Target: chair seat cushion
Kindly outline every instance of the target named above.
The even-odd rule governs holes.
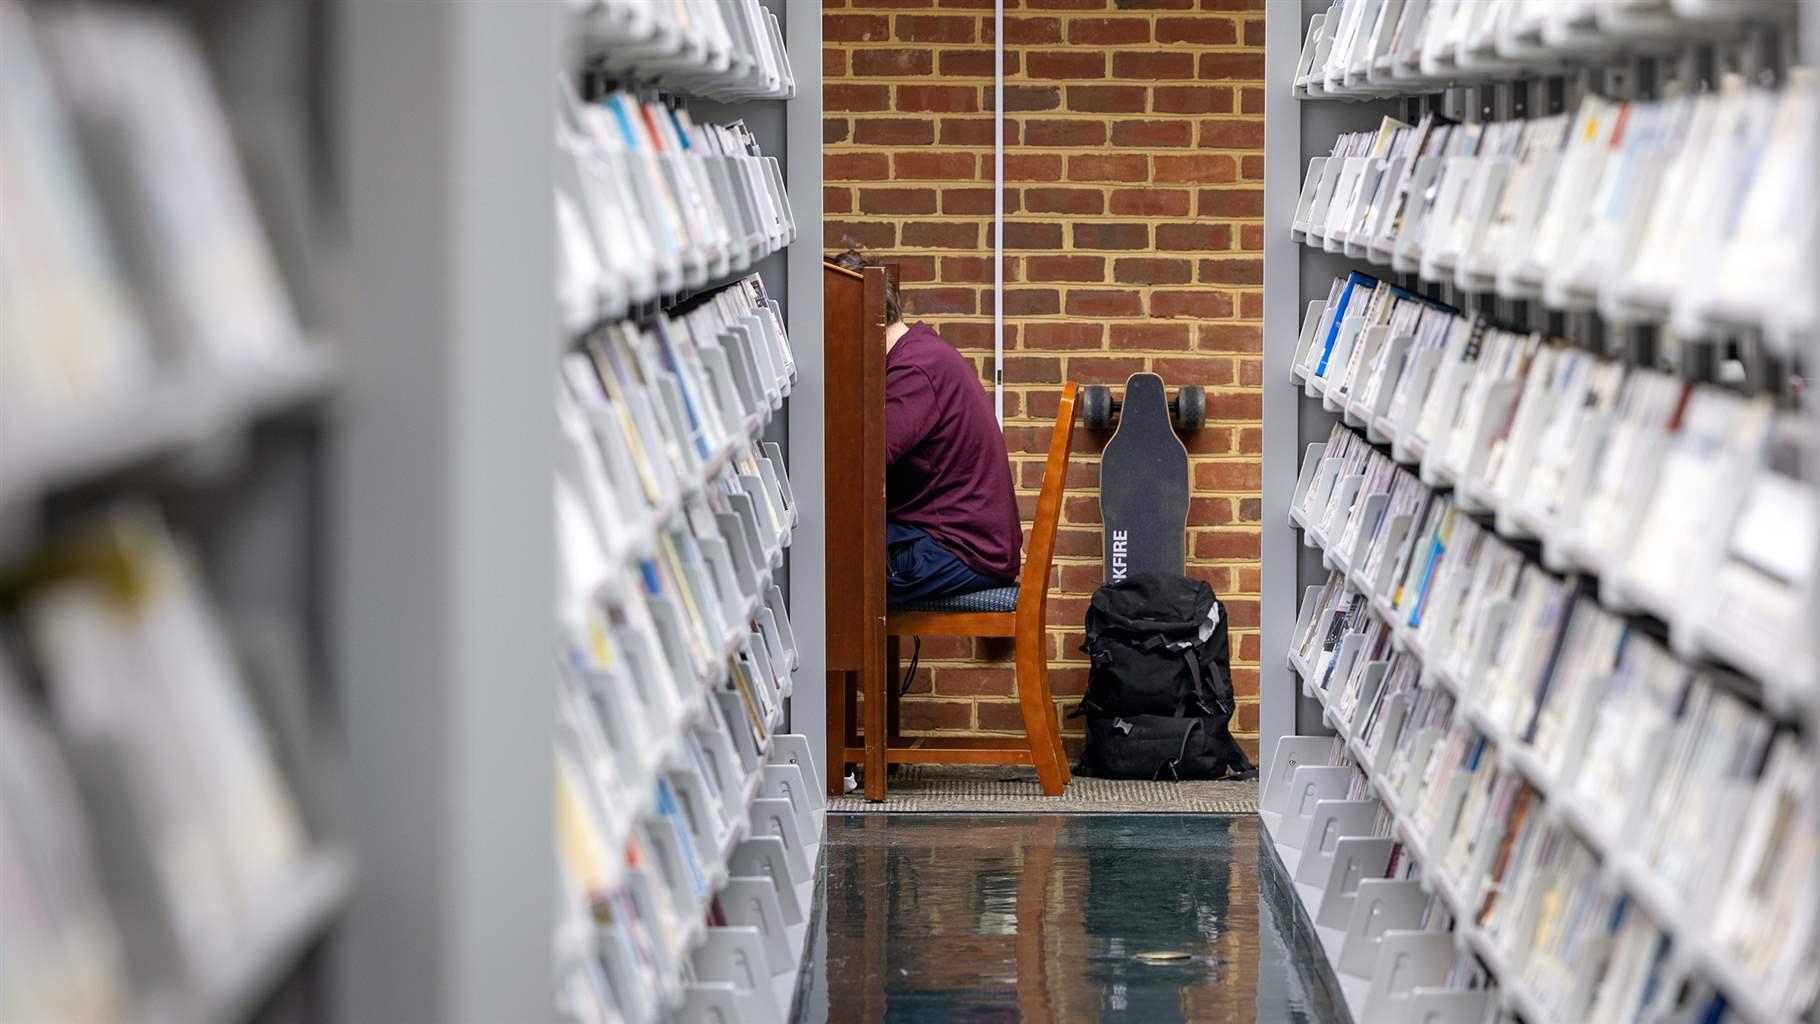
[[[991,612],[1015,612],[1020,588],[1015,584],[1006,586],[889,606],[889,612],[945,612],[968,613]]]

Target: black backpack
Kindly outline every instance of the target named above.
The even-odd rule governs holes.
[[[1086,641],[1081,648],[1092,660],[1087,692],[1074,714],[1087,716],[1087,743],[1080,770],[1084,775],[1119,778],[1204,779],[1251,772],[1254,768],[1230,735],[1229,724],[1234,708],[1227,619],[1224,607],[1205,582],[1173,574],[1137,573],[1095,591],[1086,618]]]

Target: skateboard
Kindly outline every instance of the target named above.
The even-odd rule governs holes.
[[[1177,401],[1169,401],[1162,377],[1152,373],[1134,373],[1127,381],[1122,402],[1114,400],[1106,386],[1089,387],[1083,390],[1084,424],[1103,429],[1117,419],[1118,425],[1102,456],[1100,489],[1104,544],[1104,580],[1111,584],[1139,572],[1183,573],[1185,566],[1185,542],[1189,499],[1188,454],[1173,426],[1194,430],[1205,423],[1205,392],[1197,386],[1179,387]]]

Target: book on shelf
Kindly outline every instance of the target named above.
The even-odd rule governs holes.
[[[22,626],[46,689],[48,704],[65,742],[94,758],[135,814],[136,834],[120,841],[141,844],[160,892],[148,896],[166,904],[183,958],[192,968],[221,961],[252,927],[264,903],[308,853],[308,836],[237,663],[225,624],[208,599],[192,560],[149,506],[121,506],[87,545],[83,569],[48,581],[30,594],[22,606]]]
[[[1527,735],[1538,758],[1554,779],[1565,779],[1578,762],[1584,740],[1586,702],[1598,693],[1613,670],[1625,642],[1624,622],[1593,600],[1579,600],[1573,604],[1559,654],[1555,659],[1547,700],[1540,703]]]
[[[1494,280],[1499,293],[1527,294],[1515,276],[1523,246],[1531,240],[1539,218],[1549,197],[1571,125],[1571,116],[1563,113],[1534,119],[1527,123],[1520,154],[1485,231],[1475,250],[1481,264],[1495,268]]]
[[[1802,621],[1817,606],[1815,568],[1820,565],[1820,483],[1812,479],[1811,454],[1819,443],[1795,413],[1777,412],[1751,460],[1734,515],[1713,558],[1711,593],[1703,624],[1713,637],[1725,639],[1720,655],[1732,661],[1749,654],[1751,671],[1772,670],[1785,678],[1788,690],[1813,697],[1820,680],[1811,649],[1802,650]]]
[[[1546,700],[1556,658],[1575,595],[1573,587],[1532,563],[1524,565],[1513,597],[1510,615],[1484,668],[1484,680],[1478,692],[1488,717],[1517,739],[1526,743],[1536,707]]]
[[[1355,301],[1363,305],[1365,295],[1378,283],[1372,278],[1356,271],[1351,273],[1343,284],[1336,282],[1336,289],[1329,304],[1333,312],[1331,324],[1324,338],[1318,340],[1310,352],[1307,367],[1312,376],[1325,376],[1334,345],[1342,329],[1349,308]]]
[[[1594,453],[1576,527],[1578,545],[1589,552],[1624,552],[1637,527],[1637,504],[1641,497],[1653,493],[1668,443],[1690,388],[1664,373],[1634,368],[1626,378],[1601,446]]]
[[[1744,477],[1767,438],[1771,423],[1771,410],[1767,399],[1750,400],[1709,388],[1695,388],[1691,394],[1661,464],[1660,475],[1642,520],[1633,531],[1631,546],[1620,549],[1628,575],[1654,609],[1666,610],[1671,602],[1679,602],[1684,588],[1698,582],[1684,575],[1701,550],[1709,547],[1735,507],[1732,498],[1746,482]]]
[[[1359,706],[1375,701],[1377,688],[1383,685],[1385,672],[1372,672],[1373,667],[1384,663],[1391,655],[1391,632],[1384,622],[1371,613],[1367,604],[1361,611],[1364,638],[1335,703],[1340,715],[1348,722],[1355,721]],[[1360,600],[1362,604],[1366,599],[1361,595]]]
[[[1477,927],[1489,929],[1502,897],[1514,856],[1528,824],[1529,817],[1538,800],[1537,792],[1519,779],[1506,777],[1505,787],[1487,819],[1487,824],[1495,824],[1497,844],[1489,862],[1481,888],[1482,896],[1473,918]]]
[[[9,866],[5,897],[5,929],[0,930],[0,1020],[103,1020],[125,1018],[134,997],[119,920],[105,888],[86,810],[69,763],[49,722],[32,700],[7,657],[0,655],[0,860]]]
[[[1777,1012],[1796,1012],[1813,1001],[1820,988],[1820,966],[1812,952],[1820,942],[1820,924],[1811,896],[1820,854],[1820,798],[1815,781],[1820,775],[1813,753],[1790,733],[1777,736],[1752,801],[1746,825],[1714,905],[1714,941],[1717,951],[1735,961],[1750,984],[1761,987],[1763,1002]]]
[[[85,172],[72,118],[65,109],[46,53],[24,3],[0,2],[0,48],[7,71],[7,88],[0,91],[0,201],[9,212],[9,229],[0,233],[0,378],[9,382],[9,397],[0,413],[0,441],[24,437],[29,430],[88,402],[117,399],[149,380],[155,359],[136,294],[126,284],[123,255],[109,224],[100,197]]]

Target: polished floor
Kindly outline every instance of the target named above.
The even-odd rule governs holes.
[[[987,816],[956,814],[829,815],[816,947],[797,1004],[798,1021],[985,1024],[1100,1021],[1164,1024],[1176,1022],[1325,1022],[1346,1020],[1315,951],[1295,924],[1292,898],[1269,852],[1262,849],[1256,817],[1199,815]]]

